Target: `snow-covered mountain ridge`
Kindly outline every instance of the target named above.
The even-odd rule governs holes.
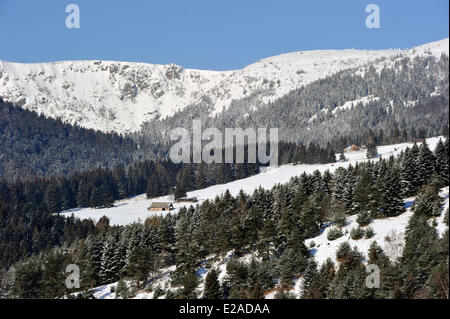
[[[428,54],[438,57],[443,53],[449,53],[449,42],[448,38],[406,50],[320,50],[289,53],[263,59],[240,70],[226,71],[214,71],[186,69],[174,64],[162,65],[139,63],[104,61],[71,61],[48,63],[26,64],[0,61],[0,97],[26,109],[35,111],[48,117],[59,118],[66,122],[106,132],[114,131],[120,133],[137,132],[140,128],[141,124],[156,117],[164,117],[169,116],[191,104],[197,103],[206,98],[214,104],[213,114],[219,112],[230,105],[231,101],[255,95],[261,103],[266,103],[284,95],[294,89],[323,78],[345,69],[358,68],[373,62],[378,69],[390,63],[388,58],[400,55],[411,57]]]

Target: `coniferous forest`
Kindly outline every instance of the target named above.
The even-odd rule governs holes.
[[[262,298],[264,290],[277,289],[276,298],[447,298],[448,280],[448,228],[443,237],[439,237],[430,221],[439,214],[442,203],[438,190],[448,184],[448,139],[439,142],[433,153],[425,142],[406,149],[399,156],[337,169],[334,173],[316,171],[312,174],[303,174],[270,190],[258,189],[252,194],[241,193],[234,198],[228,192],[214,200],[179,210],[177,215],[169,214],[125,226],[111,226],[106,216],[97,222],[62,217],[55,213],[71,207],[112,205],[113,200],[146,191],[149,197],[157,195],[152,183],[158,182],[163,193],[184,177],[194,174],[197,185],[188,185],[189,189],[204,186],[198,172],[188,166],[174,167],[169,161],[147,162],[130,166],[126,173],[121,165],[112,170],[99,168],[93,171],[75,174],[70,177],[56,177],[16,183],[2,182],[0,190],[1,204],[0,208],[2,281],[1,290],[2,297],[37,298],[57,298],[72,292],[63,285],[54,284],[65,280],[65,274],[57,271],[69,264],[80,264],[83,292],[78,297],[93,297],[88,293],[91,288],[118,281],[117,295],[131,297],[136,289],[153,290],[155,296],[164,295],[168,298],[227,298]],[[325,224],[334,223],[339,238],[339,228],[349,216],[356,215],[360,227],[351,236],[371,236],[370,223],[374,220],[397,216],[404,212],[403,198],[417,196],[406,231],[404,249],[398,261],[392,262],[377,242],[372,243],[366,256],[344,241],[336,252],[337,264],[330,259],[319,267],[305,245],[305,240],[318,235]],[[227,276],[219,283],[215,270],[208,273],[203,290],[199,290],[196,272],[208,255],[224,256],[231,251],[235,257],[226,262]],[[363,261],[379,264],[383,286],[376,290],[364,288],[366,274]],[[170,277],[171,285],[183,287],[165,292],[164,287],[150,285],[152,276],[161,268],[176,266]],[[293,295],[289,289],[298,275],[303,277],[301,297]],[[258,257],[247,263],[240,262],[238,257],[255,251]],[[134,281],[132,288],[123,283],[125,279]],[[448,226],[448,210],[445,218]]]
[[[188,70],[174,64],[160,65],[98,61],[81,61],[29,65],[0,61],[0,299],[92,299],[96,298],[237,299],[449,299],[449,227],[448,217],[449,169],[449,70],[448,39],[412,49],[369,53],[364,50],[305,51],[264,59],[237,71],[216,71]],[[173,128],[185,129],[194,138],[193,120],[201,120],[201,129],[214,128],[224,136],[226,129],[279,129],[277,150],[278,162],[274,165],[248,159],[250,136],[239,145],[233,145],[233,162],[222,160],[229,150],[218,146],[222,163],[192,163],[194,145],[189,147],[191,163],[176,163],[170,158]],[[67,270],[74,266],[79,270],[78,287],[67,286]],[[245,162],[237,162],[237,149],[242,146]],[[120,208],[129,222],[117,223]],[[268,141],[255,150],[274,150]],[[307,70],[293,70],[301,61]],[[202,146],[208,139],[200,135]]]

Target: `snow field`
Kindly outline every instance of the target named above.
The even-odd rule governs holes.
[[[296,165],[290,164],[282,165],[278,167],[270,167],[266,168],[259,174],[247,178],[234,181],[224,184],[214,185],[204,189],[193,191],[187,193],[188,197],[197,197],[200,204],[207,199],[212,200],[217,196],[224,194],[226,190],[230,191],[231,195],[236,196],[242,189],[246,194],[251,194],[258,188],[270,189],[277,184],[283,184],[288,182],[293,177],[301,175],[304,172],[311,175],[316,169],[322,173],[328,170],[332,173],[339,167],[346,167],[367,161],[365,149],[358,151],[344,153],[348,161],[325,164],[302,164]],[[171,201],[171,196],[164,196],[156,198],[147,199],[145,193],[131,198],[121,200],[114,203],[114,207],[97,209],[93,208],[80,208],[68,210],[61,213],[64,216],[68,217],[72,215],[81,219],[91,219],[96,222],[103,216],[107,216],[110,220],[110,225],[124,225],[136,222],[144,222],[146,218],[151,216],[167,214],[163,212],[156,212],[146,211],[152,201]],[[379,160],[380,157],[387,158],[392,155],[396,156],[403,150],[408,147],[412,147],[413,143],[403,143],[378,147],[379,157],[372,160]],[[433,151],[440,137],[433,137],[426,140],[431,150]],[[176,213],[185,204],[174,203],[174,209],[169,213]]]

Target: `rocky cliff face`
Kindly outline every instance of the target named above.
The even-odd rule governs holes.
[[[332,50],[296,52],[263,59],[240,70],[228,71],[213,71],[186,69],[174,64],[162,65],[105,61],[74,61],[32,64],[25,64],[0,61],[0,95],[4,100],[12,102],[19,106],[53,118],[60,118],[66,122],[107,132],[129,133],[138,131],[143,123],[156,117],[167,117],[191,104],[207,98],[214,103],[213,115],[227,107],[232,101],[254,95],[259,103],[264,103],[284,95],[290,91],[344,69],[353,68],[371,63],[382,65],[385,58],[399,54],[411,56],[428,53],[438,56],[444,52],[448,54],[448,38],[408,50],[383,50],[377,51],[355,50]]]

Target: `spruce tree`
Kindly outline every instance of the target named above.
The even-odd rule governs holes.
[[[419,176],[420,186],[428,183],[433,173],[435,164],[435,159],[434,155],[429,148],[426,142],[425,142],[420,145],[419,149],[418,160]]]
[[[379,192],[378,214],[382,216],[396,216],[403,212],[404,210],[402,195],[400,191],[401,185],[399,173],[397,168],[393,166],[390,167],[384,160],[381,163],[382,172],[376,182],[377,191]]]
[[[115,236],[109,235],[104,245],[102,253],[100,268],[100,276],[104,283],[110,283],[115,281],[118,279],[119,269],[119,263],[120,261],[116,259],[117,255],[115,254],[116,248],[116,242],[117,240]]]
[[[121,279],[117,284],[115,291],[115,294],[116,298],[121,298],[125,299],[130,297],[130,292],[128,287],[125,281]]]
[[[415,156],[413,151],[407,148],[404,153],[401,161],[400,170],[401,181],[402,191],[402,195],[406,197],[414,195],[420,185],[419,176],[419,168],[416,156]]]
[[[215,269],[211,269],[208,273],[205,279],[205,284],[204,288],[203,297],[205,299],[221,299],[222,297],[220,284],[218,278],[218,274],[216,270]]]
[[[61,198],[59,192],[58,185],[57,187],[56,182],[51,182],[47,188],[45,194],[45,202],[48,208],[51,213],[58,213],[61,209]]]
[[[435,150],[436,166],[436,172],[442,181],[442,186],[450,185],[449,184],[449,165],[448,144],[448,140],[447,138],[444,144],[440,138]]]
[[[363,227],[368,225],[371,221],[370,213],[367,211],[362,211],[357,215],[357,219],[356,220],[359,225]]]
[[[77,199],[77,203],[78,207],[89,207],[90,205],[90,195],[88,186],[84,179],[82,179],[79,184],[78,188]]]
[[[375,144],[371,144],[367,146],[367,150],[366,157],[370,159],[376,157],[378,154],[377,148]]]
[[[441,199],[436,188],[431,186],[423,186],[420,190],[415,202],[414,209],[414,213],[419,215],[419,214],[427,217],[440,216],[440,209]]]
[[[365,171],[361,172],[353,189],[353,195],[352,193],[353,201],[353,205],[350,210],[355,213],[372,211],[374,210],[373,203],[373,182],[371,173],[367,170],[363,170]]]
[[[104,199],[103,198],[102,193],[100,189],[95,187],[92,191],[90,199],[90,207],[95,208],[97,208],[103,206]]]
[[[119,165],[114,168],[113,173],[114,180],[116,185],[119,199],[125,198],[126,197],[128,193],[127,184],[127,179],[125,171],[123,165]]]
[[[307,299],[311,299],[316,295],[315,288],[315,284],[318,280],[318,276],[317,263],[312,259],[310,259],[307,264],[305,272],[304,271],[303,276],[302,289],[301,298]]]
[[[128,261],[127,268],[127,274],[136,280],[138,286],[147,279],[150,272],[154,270],[154,258],[153,253],[150,248],[144,247],[138,247],[134,249]]]
[[[192,273],[187,273],[183,276],[182,281],[182,283],[183,287],[181,291],[181,297],[185,299],[196,299],[198,294],[197,289],[199,282],[198,278],[197,278],[196,274]]]
[[[196,185],[197,189],[202,189],[208,186],[207,174],[207,170],[206,165],[203,161],[199,166],[197,172],[196,181]]]

